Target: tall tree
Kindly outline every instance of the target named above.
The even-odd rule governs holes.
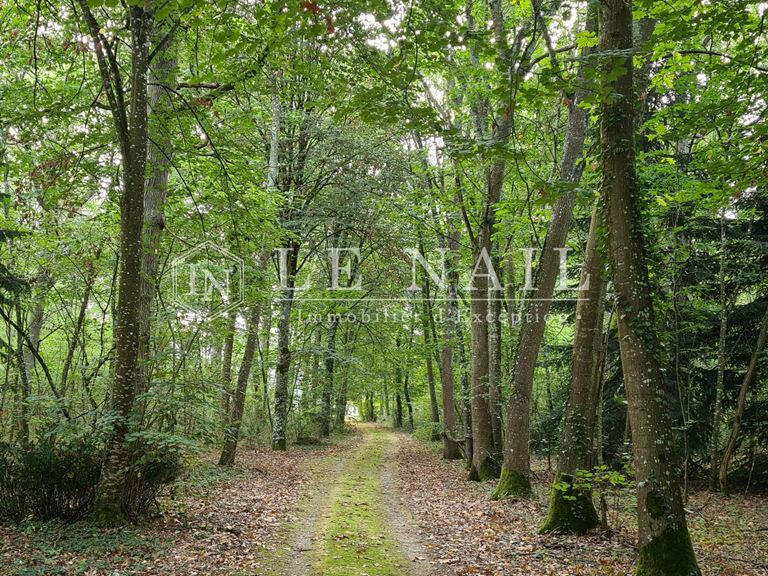
[[[574,196],[573,185],[580,181],[584,166],[582,157],[587,125],[587,111],[580,105],[588,93],[581,65],[574,100],[568,104],[568,122],[563,152],[559,168],[559,182],[562,192],[554,204],[544,243],[540,254],[535,276],[535,297],[522,303],[526,320],[522,325],[512,362],[511,388],[507,411],[507,432],[502,475],[493,497],[526,496],[531,495],[530,472],[530,415],[534,373],[559,272],[561,252],[565,244],[572,217]],[[588,56],[589,48],[584,48],[582,57]],[[590,24],[587,31],[594,31],[594,25]]]
[[[86,1],[79,0],[80,9],[94,46],[103,89],[109,103],[123,164],[123,184],[120,196],[120,233],[118,291],[115,324],[115,351],[114,378],[110,393],[114,427],[98,488],[95,509],[96,517],[109,522],[121,519],[125,514],[124,500],[130,457],[127,436],[133,414],[135,397],[140,377],[139,361],[141,292],[142,238],[144,207],[145,173],[147,153],[147,86],[150,40],[154,15],[143,5],[131,5],[126,14],[130,37],[130,90],[127,101],[115,43],[108,40]]]
[[[641,227],[635,162],[632,39],[632,2],[625,0],[606,0],[601,4],[599,46],[604,62],[605,89],[601,91],[600,110],[601,160],[606,223],[612,279],[617,298],[617,312],[620,352],[631,421],[638,492],[637,502],[639,555],[637,569],[638,576],[688,576],[700,574],[689,536],[679,482],[679,471],[662,375],[656,357],[656,337],[644,239]]]

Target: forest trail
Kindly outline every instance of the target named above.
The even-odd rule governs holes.
[[[359,426],[361,440],[344,456],[335,456],[331,462],[326,463],[324,471],[304,508],[306,514],[298,521],[291,547],[292,553],[286,564],[285,576],[430,576],[431,570],[424,547],[418,537],[418,530],[410,514],[402,506],[396,479],[397,455],[400,434],[381,426],[364,424]]]

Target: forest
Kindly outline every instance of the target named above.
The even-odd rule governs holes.
[[[0,0],[0,575],[93,575],[434,576],[482,575],[768,576],[768,2],[733,0]]]

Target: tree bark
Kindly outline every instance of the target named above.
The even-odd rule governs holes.
[[[431,322],[431,303],[429,285],[425,272],[422,278],[421,322],[422,322],[423,339],[427,381],[430,401],[431,429],[431,437],[432,441],[436,441],[440,440],[439,422],[439,412],[436,393],[433,360],[433,348]],[[423,254],[424,252],[422,244],[420,248]]]
[[[597,201],[593,207],[585,256],[580,279],[580,287],[588,283],[588,288],[580,291],[575,314],[572,376],[570,394],[565,412],[555,481],[551,491],[548,516],[541,529],[542,533],[559,533],[582,534],[599,525],[598,517],[593,504],[591,490],[576,487],[577,470],[589,471],[593,465],[592,457],[595,415],[599,392],[597,383],[604,304],[602,271],[603,263],[598,248],[599,209]]]
[[[155,56],[150,72],[150,85],[148,89],[149,125],[148,129],[152,137],[147,154],[148,175],[145,180],[144,198],[142,271],[140,285],[139,335],[140,339],[139,356],[139,379],[137,390],[140,395],[149,389],[151,380],[150,367],[151,325],[155,310],[160,260],[159,253],[162,236],[165,227],[164,210],[167,194],[170,163],[174,153],[171,136],[166,123],[173,113],[173,104],[169,93],[165,86],[174,86],[176,76],[176,56],[173,38],[166,39],[167,30],[162,27],[155,33],[155,42],[164,41]]]
[[[220,412],[220,420],[223,426],[227,425],[231,409],[232,391],[231,387],[232,381],[232,364],[235,334],[236,313],[232,311],[226,315],[224,328],[225,332],[221,358],[221,384],[219,408]]]
[[[722,409],[724,390],[724,380],[726,361],[726,341],[729,311],[725,293],[725,271],[727,242],[726,238],[725,213],[723,209],[720,220],[720,261],[719,265],[720,301],[720,320],[718,344],[718,367],[716,385],[716,391],[712,425],[708,456],[710,468],[710,477],[709,486],[712,491],[717,490],[719,486],[719,465],[720,429],[722,425]]]
[[[40,273],[36,288],[36,294],[33,302],[32,311],[32,317],[28,326],[28,333],[30,342],[34,345],[35,351],[39,352],[39,345],[44,319],[44,308],[46,295],[52,284],[51,279],[43,272]],[[29,381],[35,373],[35,355],[30,347],[25,347],[23,352],[27,377]]]
[[[16,316],[16,328],[17,340],[15,350],[15,358],[19,376],[17,420],[17,430],[19,441],[22,446],[26,446],[29,442],[30,435],[28,401],[30,394],[29,376],[27,372],[24,355],[23,322],[22,308],[20,298],[16,295],[14,304]]]
[[[443,345],[441,353],[440,376],[442,392],[443,434],[443,458],[450,460],[461,458],[457,437],[454,392],[453,352],[460,336],[458,321],[458,273],[454,264],[458,249],[458,231],[450,227],[449,221],[448,244],[449,255],[447,261],[448,267],[447,274],[448,282],[446,287],[445,318],[444,326]]]
[[[507,411],[507,429],[502,476],[493,497],[500,498],[509,496],[526,497],[531,495],[530,474],[530,416],[533,381],[537,358],[541,345],[560,267],[560,250],[564,247],[571,221],[574,192],[571,187],[580,181],[583,169],[582,154],[587,124],[587,111],[578,105],[589,94],[581,81],[573,102],[569,106],[568,127],[559,172],[559,181],[565,188],[553,206],[551,218],[536,270],[535,287],[535,297],[524,304],[521,319],[520,335],[514,352],[512,366],[512,383]]]
[[[324,437],[329,436],[331,428],[331,403],[334,384],[334,378],[336,347],[336,337],[339,320],[339,315],[335,314],[331,319],[328,329],[326,353],[324,361],[325,377],[323,382],[323,386],[321,402],[321,416],[320,435]]]
[[[140,376],[138,366],[140,336],[139,315],[141,297],[140,282],[141,275],[145,172],[147,153],[147,84],[149,40],[152,26],[152,14],[140,6],[131,6],[129,10],[129,26],[131,34],[131,69],[129,106],[123,102],[123,84],[116,65],[110,66],[107,60],[113,60],[114,56],[85,0],[78,0],[94,44],[104,89],[110,102],[123,162],[123,187],[120,197],[120,230],[118,292],[116,319],[114,378],[111,389],[111,409],[115,422],[97,492],[95,507],[95,518],[109,522],[121,521],[126,513],[124,498],[130,457],[130,447],[126,439],[134,412],[135,397]]]
[[[219,466],[230,466],[234,464],[239,437],[247,390],[248,383],[257,343],[261,312],[261,305],[255,305],[251,309],[248,325],[247,337],[242,360],[239,368],[232,410],[225,432],[225,439],[219,462]],[[266,257],[261,265],[266,264]]]
[[[290,240],[287,244],[287,271],[286,286],[282,291],[282,297],[280,303],[280,313],[278,325],[278,356],[276,369],[274,422],[272,444],[273,450],[287,450],[287,445],[286,441],[288,413],[288,388],[289,372],[291,361],[290,338],[292,305],[294,298],[295,276],[297,267],[298,251],[298,245]]]
[[[489,353],[489,403],[494,452],[494,459],[501,461],[503,457],[503,437],[502,433],[503,423],[502,417],[503,405],[501,390],[501,350],[502,342],[501,313],[503,292],[492,288],[488,292],[489,306],[489,320],[488,325],[489,341],[488,345]],[[498,260],[494,259],[495,270],[499,271]]]
[[[464,339],[460,327],[458,331],[459,337],[459,360],[461,376],[461,403],[463,418],[464,442],[464,459],[468,468],[471,467],[473,460],[473,445],[474,447],[472,432],[472,406],[470,382],[470,371],[467,366],[466,353]]]
[[[729,465],[737,444],[742,418],[746,405],[747,393],[755,377],[758,367],[758,363],[768,335],[768,305],[766,305],[766,309],[761,322],[758,336],[752,356],[746,373],[742,381],[731,431],[728,441],[725,448],[719,470],[719,481],[720,489],[723,494],[728,494],[727,479]]]
[[[635,164],[632,40],[632,2],[625,0],[603,0],[601,7],[600,51],[604,55],[605,75],[619,75],[608,87],[609,92],[600,103],[603,192],[612,278],[617,297],[617,314],[621,361],[628,396],[637,484],[638,536],[639,555],[636,574],[640,576],[691,576],[700,574],[689,536],[679,483],[679,472],[663,379],[655,354],[656,338],[644,240],[640,225]]]

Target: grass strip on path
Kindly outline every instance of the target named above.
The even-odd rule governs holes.
[[[315,567],[318,576],[404,576],[408,574],[408,563],[397,545],[386,520],[387,514],[380,496],[381,486],[381,468],[388,439],[386,431],[378,427],[364,426],[365,441],[355,452],[330,495],[329,513],[323,527],[325,550],[321,551]]]

